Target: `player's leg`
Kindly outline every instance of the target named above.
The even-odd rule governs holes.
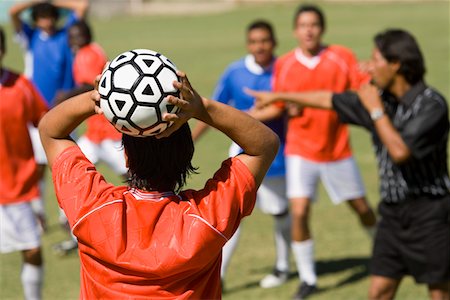
[[[287,195],[291,202],[292,234],[291,246],[296,263],[301,283],[297,292],[294,296],[294,300],[304,298],[316,290],[317,276],[315,269],[314,256],[314,243],[309,226],[309,221],[311,202],[315,197],[319,175],[319,171],[318,164],[304,159],[298,156],[286,156],[287,180]]]
[[[266,177],[258,190],[257,197],[257,204],[263,213],[269,214],[274,217],[274,237],[276,253],[276,262],[272,273],[265,276],[260,282],[260,286],[264,288],[270,288],[278,286],[286,282],[289,276],[289,259],[291,236],[291,228],[288,201],[286,197],[286,185],[285,176],[276,176],[274,177]]]
[[[368,298],[371,300],[387,300],[394,299],[397,290],[401,280],[380,276],[371,276],[370,281],[369,293]]]
[[[22,251],[23,255],[23,265],[21,273],[21,280],[25,295],[25,299],[41,299],[41,292],[43,277],[42,257],[40,249],[40,230],[36,219],[29,202],[24,203],[5,205],[0,205],[0,237],[0,252],[4,253],[16,251]]]
[[[22,282],[24,290],[25,299],[41,299],[41,294],[43,279],[43,263],[41,251],[41,247],[22,251],[24,263],[22,268],[21,277]]]
[[[124,151],[121,140],[116,141],[108,139],[101,142],[99,152],[100,150],[100,155],[99,155],[102,159],[116,174],[125,178],[128,171],[125,161]]]
[[[334,204],[338,204],[344,201],[356,212],[362,225],[370,237],[373,238],[375,233],[376,219],[374,212],[365,198],[365,189],[356,163],[352,157],[349,158],[332,162],[323,163],[321,166],[321,179],[330,197]]]
[[[224,283],[226,275],[227,270],[229,266],[232,256],[236,249],[238,244],[241,232],[241,228],[242,224],[241,224],[233,235],[231,239],[228,240],[222,249],[222,257],[221,272],[222,288],[224,288]]]

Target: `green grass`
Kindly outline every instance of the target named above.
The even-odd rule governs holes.
[[[96,39],[105,49],[110,57],[130,48],[148,48],[160,51],[173,60],[179,68],[186,71],[195,87],[204,95],[210,95],[219,76],[227,64],[245,54],[244,29],[249,22],[257,18],[266,18],[275,24],[279,42],[278,53],[282,54],[296,45],[292,35],[292,18],[295,8],[294,4],[261,5],[240,6],[234,10],[218,14],[197,16],[173,16],[117,17],[107,20],[91,20],[94,28]],[[426,81],[449,98],[449,53],[449,2],[422,3],[413,2],[404,4],[374,3],[357,4],[353,3],[322,3],[327,16],[328,26],[325,38],[326,42],[343,44],[352,48],[360,59],[369,58],[372,47],[372,38],[375,33],[390,27],[401,27],[410,30],[417,38],[425,55],[428,71]],[[345,205],[333,206],[321,187],[318,202],[312,211],[312,228],[315,238],[320,291],[313,299],[365,299],[368,286],[367,264],[371,250],[371,242],[358,225],[356,216]],[[259,289],[258,282],[273,267],[274,255],[271,218],[255,210],[252,216],[244,220],[242,237],[226,278],[227,292],[223,299],[289,299],[299,282],[295,276],[284,286],[268,290]],[[77,255],[59,257],[52,253],[51,245],[67,237],[58,225],[56,199],[47,173],[48,184],[46,203],[50,225],[49,231],[43,237],[43,246],[45,261],[44,299],[77,299],[79,287],[79,265]],[[200,174],[193,177],[189,183],[189,187],[198,188],[211,176],[226,156],[229,142],[222,134],[212,130],[197,143],[194,164],[200,167]],[[351,128],[352,144],[365,182],[370,202],[375,207],[378,201],[378,183],[375,163],[369,135],[359,128]],[[19,253],[0,255],[0,299],[21,299],[20,270],[21,257]],[[397,299],[427,299],[426,286],[418,286],[410,278],[406,278],[399,291]],[[20,71],[23,67],[22,54],[17,45],[11,42],[11,28],[6,24],[9,45],[4,65]],[[113,183],[120,184],[120,180],[101,164],[100,168]],[[292,262],[292,272],[296,268]]]

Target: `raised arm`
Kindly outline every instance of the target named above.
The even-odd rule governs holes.
[[[244,153],[238,156],[241,161],[246,164],[253,175],[258,187],[261,183],[278,150],[279,144],[279,140],[275,133],[262,123],[251,117],[247,114],[229,106],[216,101],[200,97],[191,86],[186,78],[181,73],[182,83],[173,84],[182,91],[182,99],[171,96],[168,101],[182,108],[179,114],[167,114],[164,119],[176,122],[172,126],[158,136],[160,138],[168,136],[190,118],[193,117],[221,131],[234,141],[243,149]]]
[[[82,94],[69,99],[51,109],[42,119],[39,124],[39,130],[41,141],[47,156],[49,168],[51,168],[55,159],[67,148],[77,144],[71,139],[70,134],[79,124],[87,118],[95,114],[95,103],[91,98],[91,92],[86,92]]]
[[[89,7],[89,3],[88,0],[54,0],[56,1],[52,1],[52,4],[60,8],[63,8],[71,10],[75,13],[78,19],[84,19],[86,14]]]
[[[9,13],[11,19],[12,25],[16,33],[20,32],[22,28],[22,21],[20,18],[20,14],[27,9],[31,8],[33,6],[38,3],[43,2],[42,0],[32,0],[34,1],[21,2],[17,2],[19,3],[15,4],[10,8]]]
[[[391,120],[384,112],[384,106],[379,94],[379,89],[375,86],[371,84],[365,84],[357,91],[361,102],[371,116],[378,114],[373,120],[375,129],[383,144],[385,145],[388,152],[394,162],[400,164],[408,160],[411,156],[411,151],[399,133],[395,128]]]

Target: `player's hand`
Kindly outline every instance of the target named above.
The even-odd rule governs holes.
[[[103,112],[101,108],[100,107],[100,95],[98,91],[99,82],[101,77],[101,74],[97,75],[94,81],[94,89],[91,93],[90,98],[91,96],[91,100],[95,102],[95,113],[98,114],[103,114]]]
[[[244,88],[244,92],[249,95],[255,98],[255,107],[258,109],[266,106],[276,101],[277,99],[276,94],[271,92],[256,91],[248,88]]]
[[[181,78],[181,82],[174,81],[172,85],[180,91],[180,97],[170,96],[167,97],[167,101],[172,104],[180,108],[179,112],[175,114],[170,114],[168,113],[163,116],[163,120],[173,122],[171,126],[155,137],[160,138],[171,136],[170,135],[178,129],[191,118],[197,117],[205,111],[202,98],[195,90],[190,83],[185,73],[177,70],[177,75]]]
[[[370,112],[374,110],[375,109],[384,109],[384,106],[381,99],[379,92],[379,89],[374,85],[369,83],[361,86],[357,93],[361,102],[368,112]]]

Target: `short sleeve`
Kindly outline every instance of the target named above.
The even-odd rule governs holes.
[[[71,227],[84,216],[96,208],[100,206],[110,199],[103,196],[106,194],[112,194],[107,192],[112,190],[114,186],[107,183],[101,174],[96,170],[94,166],[83,154],[78,146],[74,146],[68,148],[59,155],[56,159],[52,169],[52,174],[55,191],[59,205],[64,211],[67,217]]]
[[[418,159],[422,158],[432,152],[435,148],[440,146],[440,141],[444,140],[446,134],[448,135],[449,124],[448,115],[448,108],[444,99],[440,98],[425,98],[421,101],[427,101],[421,107],[416,116],[412,118],[403,126],[404,128],[400,133],[404,141],[408,146],[413,156]]]
[[[20,44],[23,49],[29,49],[30,42],[33,35],[35,31],[31,26],[24,22],[22,22],[21,29],[19,32],[16,32],[15,39],[16,42]]]
[[[253,176],[248,169],[246,165],[239,160],[240,159],[235,157],[224,161],[221,167],[215,174],[212,179],[208,180],[204,188],[196,192],[191,190],[186,192],[187,197],[192,198],[196,201],[196,208],[199,215],[220,232],[229,240],[238,227],[242,218],[249,215],[252,211],[254,207],[256,199],[256,185]]]
[[[343,92],[345,93],[333,94],[332,99],[332,104],[333,108],[337,113],[341,122],[346,123],[362,126],[368,129],[373,128],[373,123],[371,119],[369,114],[363,106],[358,97],[356,93],[350,92]]]
[[[230,75],[230,69],[227,69],[221,76],[215,88],[213,93],[212,98],[213,99],[220,102],[224,104],[228,104],[229,103],[231,99],[231,95],[230,90],[227,83]]]

